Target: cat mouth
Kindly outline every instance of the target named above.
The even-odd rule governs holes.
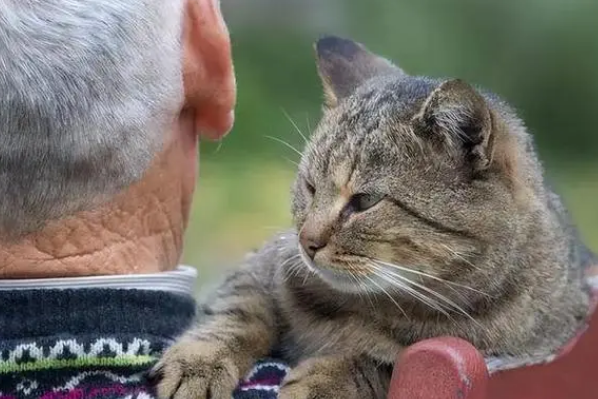
[[[304,264],[310,272],[317,276],[332,288],[343,292],[355,294],[360,294],[364,292],[375,293],[384,293],[386,296],[392,293],[396,295],[401,294],[414,295],[409,293],[415,292],[413,285],[421,287],[420,283],[407,278],[401,273],[384,266],[376,266],[372,269],[367,265],[372,265],[369,258],[365,260],[357,256],[353,265],[354,270],[356,264],[362,265],[358,272],[351,271],[349,267],[343,269],[342,265],[330,266],[316,263],[309,257],[303,248],[299,244],[299,250],[300,256]]]
[[[328,267],[323,265],[319,265],[312,260],[301,246],[299,246],[299,250],[301,258],[305,266],[313,273],[320,277],[325,282],[334,288],[345,292],[358,293],[368,289],[367,283],[363,278],[362,273],[359,275],[346,270],[341,270],[337,267]]]

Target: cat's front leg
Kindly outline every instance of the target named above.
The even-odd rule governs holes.
[[[191,329],[171,347],[167,350],[152,372],[152,378],[156,381],[158,397],[162,399],[230,399],[233,391],[241,377],[245,375],[256,360],[268,354],[276,337],[276,324],[272,298],[259,277],[255,270],[245,269],[230,276],[212,299],[200,307],[201,316],[198,325]]]
[[[392,372],[391,365],[380,365],[372,360],[362,357],[340,356],[323,356],[308,359],[302,362],[290,372],[280,388],[279,399],[382,399],[386,398]]]

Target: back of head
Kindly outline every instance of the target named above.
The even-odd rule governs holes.
[[[124,188],[141,178],[162,144],[162,136],[166,127],[173,123],[181,105],[183,96],[181,69],[181,29],[183,2],[174,2],[78,0],[52,0],[38,1],[6,0],[0,6],[0,236],[14,237],[37,230],[47,222],[86,209],[115,195]]]

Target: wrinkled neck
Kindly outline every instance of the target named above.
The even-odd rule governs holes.
[[[187,222],[197,174],[197,138],[192,115],[182,115],[166,143],[163,151],[159,153],[142,179],[109,202],[91,211],[84,211],[70,217],[48,223],[41,231],[30,234],[15,242],[0,242],[0,279],[60,277],[152,273],[174,269],[178,265],[182,251],[183,235]]]

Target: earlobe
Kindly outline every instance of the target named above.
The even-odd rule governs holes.
[[[185,94],[185,101],[184,108],[191,110],[196,116],[196,130],[203,137],[211,139],[219,139],[231,129],[234,119],[234,108],[236,100],[236,85],[232,60],[230,38],[217,1],[213,0],[187,0],[182,37],[183,59],[183,79]]]

